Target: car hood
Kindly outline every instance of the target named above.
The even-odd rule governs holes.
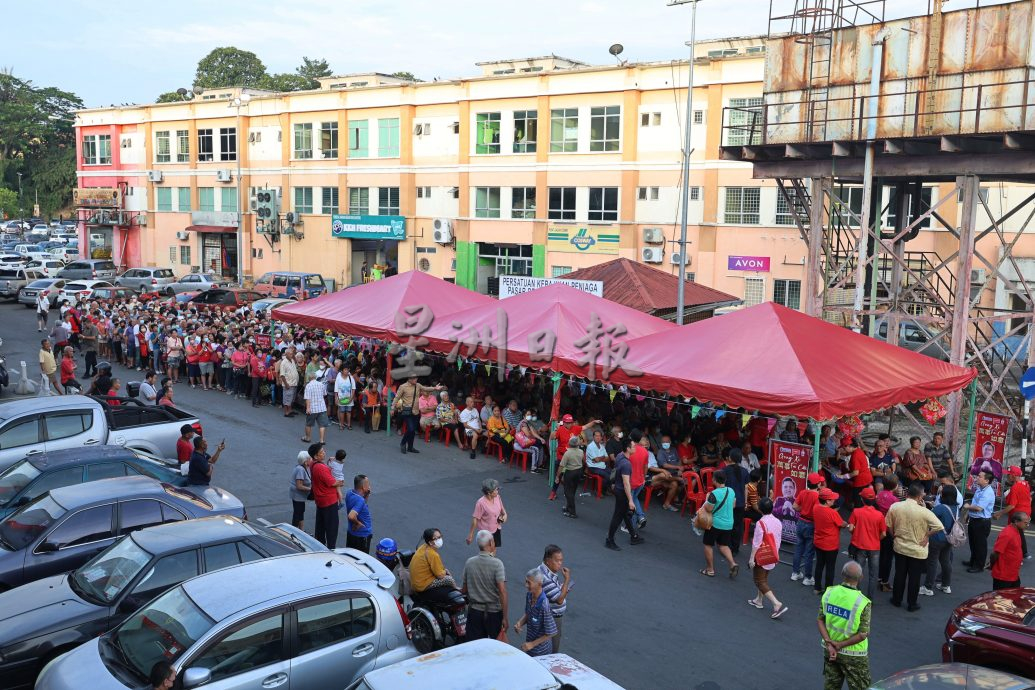
[[[98,638],[94,638],[49,663],[37,679],[36,687],[52,690],[77,690],[83,687],[84,679],[89,679],[88,685],[91,690],[126,690],[126,686],[113,677],[101,659],[98,644]]]
[[[990,625],[1018,630],[1027,634],[1035,634],[1035,627],[1025,624],[1025,620],[1035,607],[1035,588],[1017,588],[988,592],[966,601],[955,610],[956,615],[961,618],[966,617]]]
[[[965,664],[953,663],[951,664],[934,664],[901,671],[875,683],[870,690],[1027,690],[1032,687],[1032,682],[1020,677],[991,669]]]
[[[67,574],[42,579],[0,594],[0,649],[15,642],[27,639],[107,616],[107,608],[96,606],[79,598],[70,588]]]

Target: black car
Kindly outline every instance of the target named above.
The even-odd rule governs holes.
[[[0,592],[41,578],[75,569],[112,544],[117,537],[144,527],[219,514],[245,518],[243,504],[231,494],[215,487],[191,487],[191,491],[147,477],[140,476],[101,480],[53,490],[23,506],[0,522]]]
[[[69,649],[112,629],[140,607],[168,589],[194,576],[244,562],[306,551],[325,551],[325,547],[310,536],[288,525],[266,526],[223,516],[150,527],[128,535],[73,572],[36,581],[0,595],[0,674],[4,688],[31,688],[40,670],[51,659]]]
[[[125,448],[120,446],[104,445],[60,450],[31,455],[0,473],[0,520],[18,508],[50,490],[98,480],[128,476],[144,475],[178,486],[186,485],[186,477],[181,474],[179,462],[163,460],[140,451]]]

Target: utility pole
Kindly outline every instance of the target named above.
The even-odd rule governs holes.
[[[235,140],[237,149],[235,153],[236,163],[236,210],[237,222],[236,245],[236,268],[238,284],[243,287],[243,258],[244,244],[243,237],[244,231],[242,189],[241,173],[242,169],[241,162],[243,145],[248,141],[242,137],[241,118],[241,107],[247,104],[250,100],[250,94],[241,93],[241,95],[232,99],[230,106],[236,108],[237,118]]]

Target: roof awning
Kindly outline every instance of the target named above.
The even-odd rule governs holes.
[[[188,231],[193,231],[201,233],[236,233],[238,228],[231,226],[196,225],[191,225],[184,229]]]

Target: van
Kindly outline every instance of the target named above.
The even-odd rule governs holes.
[[[68,264],[59,272],[58,277],[67,280],[109,280],[114,279],[116,272],[115,264],[110,260],[104,259],[85,259],[74,261]]]
[[[321,275],[316,273],[280,271],[266,273],[255,282],[253,289],[267,296],[294,299],[305,299],[317,297],[328,292],[327,287]],[[301,295],[304,288],[305,296]]]

